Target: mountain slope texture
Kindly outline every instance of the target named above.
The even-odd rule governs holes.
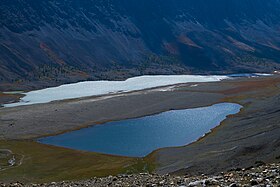
[[[280,0],[125,0],[0,0],[0,89],[4,90],[16,86],[29,85],[23,88],[36,88],[81,80],[110,79],[123,79],[130,76],[146,74],[194,74],[256,72],[271,72],[280,68]]]

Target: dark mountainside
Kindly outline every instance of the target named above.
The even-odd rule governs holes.
[[[136,75],[147,74],[220,73],[261,72],[269,72],[280,69],[280,0],[158,0],[0,0],[0,90],[17,89],[31,89],[81,80],[108,79],[120,79]]]

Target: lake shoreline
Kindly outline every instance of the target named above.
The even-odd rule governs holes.
[[[5,107],[0,109],[0,113],[3,116],[0,125],[6,125],[10,122],[16,121],[10,129],[13,130],[18,125],[23,129],[27,128],[33,132],[37,130],[32,128],[38,123],[30,124],[29,121],[39,120],[41,127],[50,125],[53,126],[59,125],[54,131],[53,133],[47,133],[48,129],[44,130],[40,133],[41,135],[33,135],[29,132],[22,132],[23,136],[14,135],[5,139],[19,140],[22,139],[33,139],[56,135],[89,127],[95,125],[101,125],[105,123],[148,116],[153,115],[172,110],[177,110],[202,107],[206,107],[214,104],[218,104],[222,96],[221,94],[212,92],[208,93],[204,93],[204,91],[194,91],[197,89],[191,86],[197,83],[187,83],[183,84],[171,85],[177,89],[181,87],[187,87],[190,89],[185,92],[171,90],[167,91],[160,91],[163,89],[169,88],[171,86],[166,86],[125,93],[121,93],[96,96],[65,100],[48,103],[15,107]],[[86,115],[86,121],[75,123],[69,128],[68,122],[76,118],[76,117],[70,115],[64,116],[63,115],[69,112],[72,114],[77,113],[85,118]],[[64,123],[51,125],[48,121],[44,121],[51,115],[56,120],[69,120]],[[97,113],[94,117],[88,114],[82,114],[80,110],[89,110],[88,113],[94,112]],[[151,109],[143,104],[143,102],[155,105],[159,105]],[[131,106],[140,104],[142,103],[140,110],[135,108],[131,110]],[[5,115],[10,117],[12,114],[16,114],[12,120],[11,119],[5,120]],[[109,113],[114,112],[116,108],[118,109],[117,114],[109,115],[105,113]],[[126,108],[121,110],[119,107],[125,102]],[[159,101],[169,99],[164,103],[160,104]],[[72,106],[79,107],[77,112]],[[102,108],[101,114],[96,110]],[[97,107],[95,109],[88,109],[93,106]],[[153,102],[155,96],[159,98]],[[197,97],[191,101],[188,99],[195,97]],[[208,83],[199,83],[206,86]],[[183,103],[181,103],[181,99],[185,99]],[[25,137],[30,133],[31,137]],[[110,102],[114,102],[113,106]],[[20,115],[18,119],[16,115]],[[14,131],[10,131],[13,135]],[[9,132],[8,127],[6,132]],[[34,117],[35,114],[36,120]]]
[[[51,102],[67,100],[78,99],[90,97],[98,97],[112,95],[120,93],[129,93],[153,89],[170,87],[183,84],[189,84],[194,83],[193,87],[198,85],[195,83],[217,82],[230,79],[243,78],[263,77],[267,76],[271,76],[274,74],[254,73],[246,73],[242,74],[216,75],[148,75],[144,75],[136,77],[131,77],[127,79],[119,81],[110,81],[106,80],[92,81],[81,81],[81,82],[65,84],[54,87],[48,87],[43,89],[35,90],[31,90],[27,92],[18,91],[6,92],[0,93],[0,104],[6,107],[14,107],[28,105],[49,103]],[[16,99],[9,98],[12,96],[17,97]],[[77,90],[81,90],[82,88],[82,92],[77,92]],[[65,89],[68,90],[65,93]]]
[[[101,124],[105,122],[122,120],[151,115],[171,110],[201,107],[223,102],[228,102],[237,103],[244,106],[241,113],[229,117],[224,121],[209,134],[190,145],[181,147],[161,149],[154,152],[145,159],[157,173],[172,173],[176,174],[205,172],[212,173],[224,171],[230,168],[242,166],[253,165],[257,160],[261,160],[265,162],[275,162],[278,153],[280,156],[279,149],[274,150],[269,146],[265,149],[261,147],[251,155],[246,153],[246,159],[238,158],[246,148],[239,146],[233,151],[237,151],[235,157],[241,162],[228,162],[233,155],[230,150],[244,141],[244,140],[233,141],[225,144],[224,150],[229,150],[229,152],[219,152],[220,144],[214,141],[230,140],[230,137],[237,138],[235,136],[241,137],[248,133],[261,133],[254,129],[239,132],[233,129],[242,129],[242,124],[247,121],[255,119],[258,121],[251,125],[252,127],[264,124],[274,124],[273,129],[268,125],[266,134],[268,134],[267,139],[260,139],[264,142],[268,141],[277,143],[277,139],[272,139],[277,135],[279,127],[276,122],[271,122],[271,120],[279,120],[279,113],[271,111],[279,108],[277,97],[279,97],[280,81],[280,76],[274,76],[272,77],[246,78],[210,83],[200,83],[195,87],[191,87],[192,84],[181,84],[176,86],[174,90],[160,92],[158,88],[130,93],[121,93],[116,97],[103,99],[99,100],[98,97],[93,97],[63,101],[44,104],[0,109],[0,127],[2,131],[1,139],[8,142],[14,140],[19,142],[32,141],[39,137],[54,135],[87,127],[93,124]],[[247,144],[249,148],[253,142],[262,147],[261,142],[248,138]],[[43,149],[47,148],[50,149],[72,151],[65,149],[45,146],[36,144]],[[254,110],[261,110],[264,115],[255,115]],[[216,158],[218,154],[222,154],[224,158]],[[197,155],[197,158],[191,160],[191,155]],[[270,115],[271,119],[268,121],[266,115]],[[49,121],[49,116],[52,116],[53,120]],[[131,108],[131,106],[137,106],[137,108]],[[89,154],[84,151],[83,154]],[[269,150],[269,154],[265,153]]]
[[[52,87],[39,90],[29,91],[31,92],[24,93],[24,97],[21,98],[20,102],[8,104],[4,105],[4,107],[12,107],[28,105],[49,103],[55,101],[59,101],[75,99],[94,96],[107,95],[118,93],[124,93],[143,90],[168,86],[179,84],[190,83],[217,82],[230,78],[230,76],[223,76],[211,75],[207,76],[189,75],[156,75],[152,76],[145,76],[133,77],[128,79],[124,81],[88,81],[62,85],[57,87]]]
[[[172,110],[155,115],[138,118],[107,123],[100,126],[92,126],[92,127],[55,136],[41,138],[37,140],[40,143],[73,149],[119,156],[138,157],[144,157],[161,148],[184,146],[189,144],[204,136],[226,119],[227,116],[239,113],[242,106],[234,103],[220,103],[207,107],[203,107],[181,110]]]
[[[202,173],[211,174],[217,174],[222,171],[227,171],[231,169],[253,167],[260,163],[279,163],[280,149],[279,145],[280,139],[280,123],[279,125],[280,115],[279,101],[280,95],[280,84],[279,75],[271,79],[261,80],[249,83],[240,82],[243,86],[226,92],[231,94],[222,101],[239,103],[244,106],[239,114],[229,116],[209,134],[193,143],[187,146],[165,149],[161,149],[154,152],[151,156],[156,158],[158,166],[156,172],[162,174],[167,173],[171,173],[175,175],[182,175],[186,174],[194,175]],[[173,155],[174,151],[177,155]]]
[[[199,82],[181,83],[138,90],[126,92],[105,94],[96,96],[90,96],[78,98],[68,99],[32,105],[26,105],[15,107],[4,107],[0,108],[0,114],[4,116],[0,122],[1,128],[7,133],[15,134],[13,130],[18,125],[23,130],[27,129],[27,132],[10,136],[3,136],[2,139],[20,140],[21,139],[27,140],[41,138],[49,136],[53,136],[90,127],[96,125],[101,125],[105,123],[143,117],[153,115],[172,110],[178,110],[203,107],[206,107],[223,102],[225,95],[222,91],[234,88],[235,82],[250,81],[250,79],[265,79],[269,77],[253,77],[249,78],[242,77],[233,79],[226,79],[216,82]],[[37,129],[33,129],[34,125],[40,124],[40,128],[44,126],[56,127],[49,132],[49,129],[39,129],[43,131],[38,134]],[[105,113],[117,112],[113,109],[119,110],[123,102],[127,107],[121,110],[117,114],[109,115]],[[153,108],[143,106],[139,109],[131,108],[133,106],[143,105],[143,103],[155,105]],[[86,119],[82,120],[78,120],[73,116],[68,114],[77,114]],[[96,109],[88,109],[93,106],[98,109],[101,108],[102,112],[97,113]],[[50,116],[54,119],[52,124],[48,121]],[[77,111],[70,107],[78,107]],[[84,114],[80,111],[89,110]],[[90,116],[93,111],[95,116]],[[73,119],[75,124],[70,124]],[[152,99],[156,97],[159,97],[154,101]],[[113,102],[112,106],[108,106],[111,102]],[[160,105],[161,100],[165,101]],[[57,119],[61,123],[59,125]],[[33,124],[29,124],[30,120]],[[35,114],[36,119],[33,118]],[[7,120],[5,116],[7,114]],[[20,115],[19,117],[14,115]],[[36,135],[32,132],[36,132]]]

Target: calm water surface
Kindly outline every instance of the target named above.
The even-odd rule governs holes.
[[[215,82],[230,78],[228,76],[224,76],[210,75],[206,76],[194,75],[151,75],[147,76],[132,77],[124,81],[87,81],[69,84],[65,84],[57,87],[53,87],[40,90],[31,91],[23,94],[25,95],[19,102],[15,103],[5,104],[4,107],[14,107],[18,106],[36,104],[43,103],[47,103],[53,101],[78,98],[90,96],[95,96],[107,94],[111,93],[124,92],[134,91],[157,87],[177,84],[182,83],[188,83],[195,82],[193,83],[206,82]]]
[[[242,107],[241,105],[230,103],[223,103],[205,107],[191,109],[170,111],[151,116],[134,119],[112,122],[76,131],[71,132],[56,136],[39,139],[38,141],[42,143],[74,149],[110,154],[137,157],[145,156],[155,150],[160,148],[186,145],[193,142],[207,133],[225,119],[227,115],[238,113]]]

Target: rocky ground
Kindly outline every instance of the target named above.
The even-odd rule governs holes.
[[[121,187],[126,186],[145,186],[149,187],[158,186],[178,186],[182,187],[193,186],[228,186],[232,187],[241,186],[260,186],[269,187],[280,186],[280,164],[275,164],[263,165],[260,162],[258,167],[242,168],[244,169],[239,168],[223,173],[213,176],[202,175],[198,176],[182,176],[160,175],[143,173],[136,175],[127,175],[111,176],[104,178],[93,178],[88,180],[75,182],[54,182],[47,184],[33,184],[25,185],[20,183],[6,184],[0,184],[0,186],[12,187],[31,186],[29,187],[42,186],[51,187],[62,186],[66,187],[71,186],[71,187],[90,186],[100,187],[107,186],[117,186]]]

